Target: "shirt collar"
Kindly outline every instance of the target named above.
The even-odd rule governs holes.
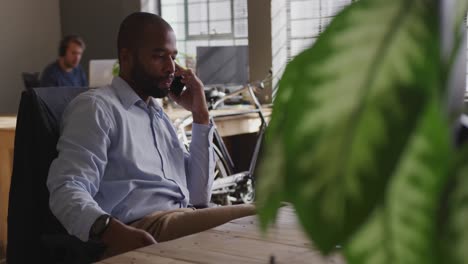
[[[151,97],[150,100],[149,107],[152,107],[156,112],[160,114],[161,113],[163,109],[162,108],[156,100],[155,98]]]
[[[130,107],[138,102],[143,106],[145,103],[128,84],[125,80],[118,76],[113,78],[111,86],[115,89],[118,96],[123,106],[128,110]],[[151,97],[149,102],[148,107],[152,108],[157,112],[155,113],[161,114],[162,108],[155,99]]]
[[[115,76],[112,81],[111,85],[115,90],[121,102],[125,109],[128,109],[137,102],[140,101],[144,102],[143,101],[128,84],[127,82],[120,77],[119,76]]]

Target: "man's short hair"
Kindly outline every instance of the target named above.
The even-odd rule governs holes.
[[[146,26],[151,24],[161,26],[169,30],[173,30],[172,28],[164,19],[157,15],[151,13],[141,12],[134,12],[126,17],[122,22],[119,29],[117,43],[117,49],[119,59],[121,49],[125,48],[133,50],[136,50],[136,48],[140,47],[144,37],[144,31]]]
[[[59,48],[59,56],[62,57],[66,55],[66,52],[70,43],[74,43],[78,45],[84,50],[85,48],[85,44],[82,38],[77,35],[67,35],[60,41]]]

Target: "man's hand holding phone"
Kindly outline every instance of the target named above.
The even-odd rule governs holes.
[[[182,90],[178,84],[173,83],[169,97],[177,103],[186,109],[192,112],[194,122],[200,124],[209,124],[209,115],[205,98],[204,92],[204,88],[203,84],[199,78],[195,75],[192,69],[186,69],[176,64],[176,70],[175,75],[174,82],[177,82],[177,78],[179,77],[182,84],[187,88],[177,95],[178,89]]]

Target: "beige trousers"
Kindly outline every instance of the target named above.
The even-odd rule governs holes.
[[[183,208],[174,210],[157,212],[148,215],[130,224],[133,227],[145,230],[153,236],[157,242],[162,242],[178,238],[200,232],[223,224],[235,219],[247,216],[253,215],[256,213],[255,206],[250,204],[241,204],[243,205],[221,206],[217,207],[200,209],[188,208]]]

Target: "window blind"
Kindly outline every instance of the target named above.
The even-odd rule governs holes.
[[[466,71],[467,75],[466,76],[465,83],[466,81],[465,89],[466,93],[465,94],[465,101],[468,101],[468,55],[466,61],[467,62]],[[466,29],[468,32],[468,20],[467,16],[465,16],[465,21]],[[466,34],[467,42],[466,40],[467,47],[466,45],[467,51],[466,49],[466,54],[468,54],[468,34]]]
[[[311,46],[337,13],[352,2],[351,0],[272,0],[271,12],[272,16],[272,60],[273,82],[273,98],[275,97],[279,80],[288,62],[305,49]]]

